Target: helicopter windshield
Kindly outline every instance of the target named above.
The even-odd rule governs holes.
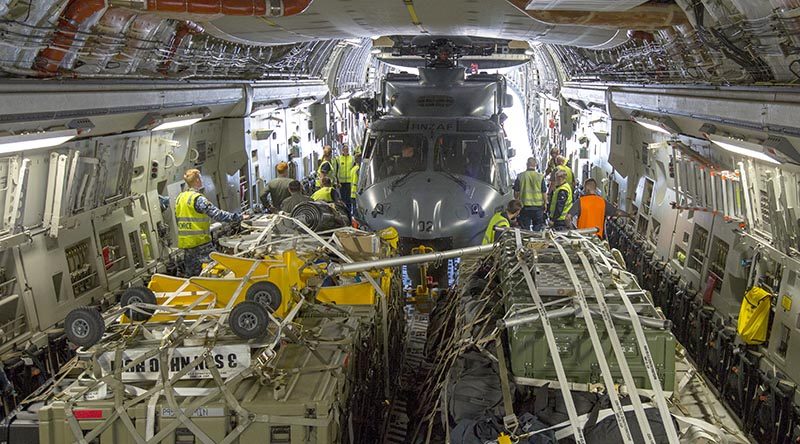
[[[401,176],[418,171],[426,170],[427,146],[427,139],[420,134],[406,133],[390,134],[379,137],[372,150],[370,166],[372,182],[373,183],[395,176]]]
[[[465,176],[488,183],[493,183],[496,170],[492,149],[485,136],[478,134],[443,134],[436,137],[434,146],[436,158],[435,171],[443,171],[454,175]]]

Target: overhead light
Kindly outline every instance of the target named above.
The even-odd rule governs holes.
[[[650,123],[644,121],[636,120],[636,123],[652,131],[659,132],[670,135],[673,133],[672,132],[664,128],[659,125]]]
[[[566,101],[569,106],[575,109],[580,111],[584,111],[588,109],[587,105],[582,101],[578,100],[571,99],[567,99]],[[580,114],[576,116],[580,117]],[[573,117],[576,118],[578,117]]]
[[[290,107],[296,110],[309,107],[311,104],[316,103],[317,100],[313,98],[306,98],[302,99],[298,98],[299,99],[295,99],[291,102],[290,103]]]
[[[532,56],[536,53],[535,52],[534,50],[529,48],[524,51],[524,54],[528,56]]]
[[[35,149],[52,147],[60,145],[76,137],[80,132],[76,129],[67,129],[63,130],[35,132],[4,136],[0,136],[0,153],[4,154]]]
[[[279,103],[269,103],[262,106],[255,107],[251,112],[249,116],[254,117],[262,116],[273,112],[277,110],[282,105]]]
[[[730,152],[775,164],[780,164],[781,162],[763,152],[764,145],[715,134],[705,134],[708,139],[714,144]]]
[[[370,52],[375,55],[382,53],[382,49],[380,48],[373,47]]]
[[[163,123],[158,125],[151,130],[156,131],[179,128],[192,125],[200,121],[203,117],[191,118],[185,118]]]
[[[670,135],[678,134],[680,130],[671,118],[664,116],[647,116],[639,112],[635,112],[630,115],[634,121],[640,125],[652,131]]]
[[[152,131],[157,131],[178,128],[193,125],[209,115],[210,115],[210,108],[204,107],[193,112],[178,114],[167,115],[156,113],[149,113],[136,125],[136,129],[149,129]]]

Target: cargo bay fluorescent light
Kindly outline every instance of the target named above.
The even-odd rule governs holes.
[[[152,131],[156,131],[179,128],[195,124],[210,114],[210,108],[204,107],[195,111],[186,113],[172,114],[149,113],[136,125],[136,129],[149,129]]]
[[[630,115],[634,121],[640,125],[652,131],[658,132],[669,135],[674,135],[680,133],[680,130],[671,118],[663,116],[648,116],[638,112],[634,112]]]
[[[0,153],[4,154],[21,151],[58,146],[76,137],[79,133],[78,129],[65,129],[54,131],[28,132],[14,135],[0,136]]]
[[[204,117],[199,117],[184,118],[175,120],[162,123],[153,128],[152,131],[164,130],[178,128],[192,125],[200,121]]]
[[[255,107],[251,112],[249,116],[252,117],[256,117],[271,113],[279,109],[282,103],[279,102],[266,103],[266,104]]]
[[[714,144],[730,152],[775,164],[780,164],[781,162],[763,152],[763,145],[729,137],[713,134],[706,134],[706,137]]]

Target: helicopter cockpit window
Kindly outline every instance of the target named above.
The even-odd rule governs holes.
[[[495,163],[490,145],[485,137],[481,135],[446,134],[436,137],[435,153],[437,157],[436,170],[448,172],[452,174],[470,177],[477,180],[493,183],[495,168]]]
[[[400,176],[412,172],[426,170],[427,141],[422,135],[405,133],[403,134],[389,134],[380,138],[373,148],[371,159],[372,183],[394,176]]]

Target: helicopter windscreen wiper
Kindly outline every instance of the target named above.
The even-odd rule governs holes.
[[[453,181],[457,183],[462,189],[462,190],[466,190],[466,181],[465,181],[461,178],[450,172],[445,170],[441,171],[449,178]]]
[[[392,190],[403,183],[407,179],[414,173],[419,172],[417,171],[409,171],[399,178],[395,180],[390,184],[389,189]]]

